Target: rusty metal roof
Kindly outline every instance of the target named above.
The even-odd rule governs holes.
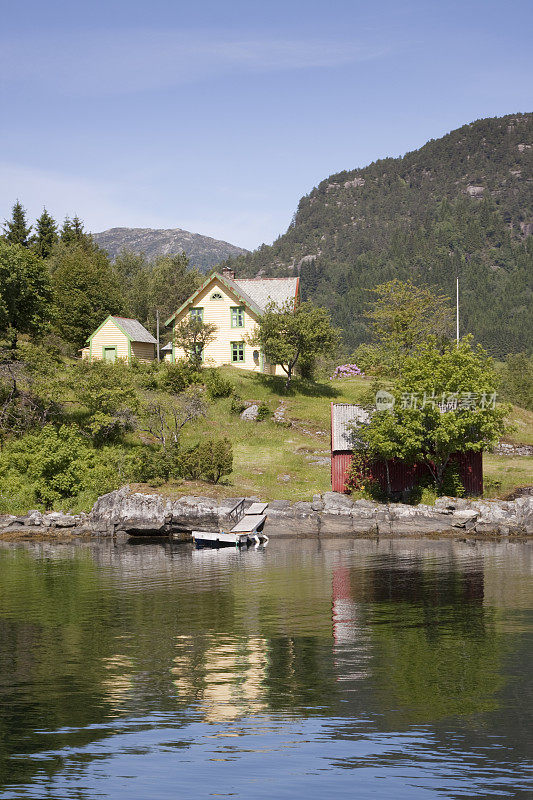
[[[368,422],[370,418],[369,413],[361,406],[353,404],[347,404],[331,403],[331,418],[332,434],[331,438],[332,446],[332,451],[345,451],[353,449],[353,444],[350,426],[354,424],[359,424]]]

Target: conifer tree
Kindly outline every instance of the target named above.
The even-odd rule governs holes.
[[[63,223],[60,233],[60,239],[63,244],[67,245],[72,244],[75,239],[72,222],[68,216],[66,216]]]
[[[55,244],[57,243],[58,239],[57,227],[55,221],[44,207],[41,216],[37,219],[36,228],[36,234],[34,240],[34,245],[36,253],[42,258],[49,257]]]
[[[19,244],[25,247],[29,246],[29,235],[32,227],[27,225],[26,216],[26,211],[18,199],[12,207],[12,220],[5,220],[4,232],[5,230],[5,239],[8,244]]]
[[[84,227],[82,222],[78,216],[79,215],[75,215],[72,220],[72,231],[74,236],[77,241],[82,241],[86,235],[84,231]]]

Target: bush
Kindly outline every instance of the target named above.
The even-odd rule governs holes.
[[[230,409],[231,413],[238,414],[242,413],[246,407],[246,405],[242,399],[238,394],[234,393],[231,400]]]
[[[200,372],[187,360],[181,359],[174,363],[164,362],[161,369],[161,373],[160,384],[162,389],[174,394],[178,394],[194,383],[202,383],[202,377]]]
[[[316,377],[317,367],[317,357],[312,355],[308,354],[299,359],[297,371],[300,377],[305,380],[314,381]]]
[[[364,373],[377,375],[382,374],[383,370],[382,355],[380,348],[373,344],[363,343],[357,347],[352,357],[353,361],[357,363],[357,364]]]
[[[126,432],[134,430],[135,424],[135,416],[139,409],[139,400],[129,366],[119,362],[111,363],[97,361],[91,364],[83,362],[73,367],[70,377],[70,385],[76,401],[81,407],[80,428],[89,434],[94,444],[99,446],[116,441]]]
[[[272,413],[270,409],[266,403],[262,402],[258,408],[257,417],[257,421],[262,421],[267,419],[271,417]]]
[[[234,387],[231,381],[223,377],[218,370],[214,369],[205,372],[205,383],[209,397],[213,399],[230,397],[233,393]]]
[[[98,496],[114,489],[131,478],[133,471],[133,461],[130,454],[121,449],[109,447],[98,449],[91,446],[73,426],[64,425],[57,429],[48,424],[37,433],[29,434],[20,439],[9,442],[0,455],[0,512],[15,513],[23,512],[32,507],[53,508],[68,501],[69,506],[90,507]]]
[[[183,478],[191,480],[203,479],[212,483],[218,483],[223,476],[231,474],[233,467],[233,456],[231,442],[225,437],[224,439],[209,439],[199,443],[181,452],[179,462],[180,473]]]
[[[332,374],[331,379],[337,379],[349,377],[362,377],[365,375],[362,371],[357,365],[356,363],[351,363],[347,364],[344,364],[336,367]]]
[[[361,453],[354,452],[345,486],[345,491],[353,493],[360,493],[361,497],[380,501],[385,499],[385,495],[378,481],[372,475],[372,466],[367,457]]]
[[[465,489],[460,476],[459,464],[455,461],[451,461],[445,469],[440,494],[445,496],[458,497],[462,497],[465,493]]]

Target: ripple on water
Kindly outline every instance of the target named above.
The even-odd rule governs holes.
[[[196,551],[186,545],[89,543],[75,548],[11,546],[0,549],[0,728],[3,746],[0,756],[0,798],[126,798],[221,797],[397,798],[524,797],[531,791],[531,703],[529,671],[533,649],[532,547],[528,544],[478,543],[421,540],[329,541],[271,542],[265,551]]]

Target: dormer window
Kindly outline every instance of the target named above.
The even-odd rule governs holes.
[[[215,292],[211,295],[210,299],[215,301],[222,300],[222,294],[219,292]]]

